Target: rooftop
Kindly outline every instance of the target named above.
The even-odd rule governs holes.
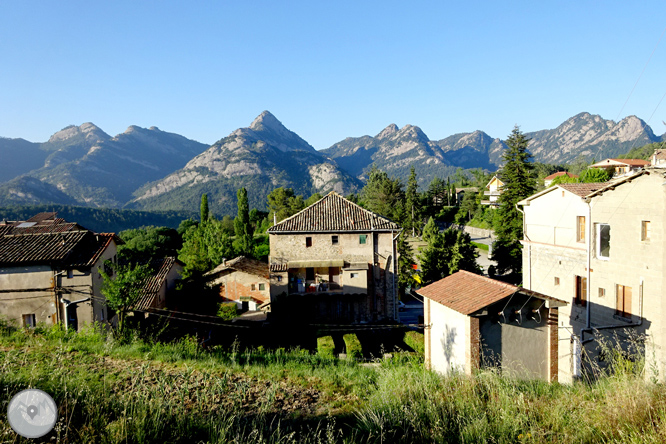
[[[460,271],[440,280],[418,290],[418,294],[448,307],[464,315],[470,315],[515,293],[519,293],[553,302],[555,306],[565,305],[566,302],[549,296],[479,275],[466,271]]]
[[[357,232],[380,231],[400,231],[400,226],[386,218],[367,210],[343,197],[335,192],[331,192],[321,199],[298,213],[282,221],[267,230],[271,234],[298,232]]]
[[[145,310],[151,307],[155,298],[159,292],[162,285],[166,279],[169,272],[177,261],[176,257],[165,257],[167,258],[158,259],[151,262],[151,267],[156,271],[143,284],[141,297],[134,306],[135,309],[140,310]]]
[[[578,178],[579,176],[573,174],[565,171],[561,171],[552,174],[544,178],[544,180],[553,180],[558,177],[566,175],[567,176],[573,178]]]
[[[243,256],[238,257],[221,264],[214,269],[204,274],[205,277],[216,276],[226,271],[232,272],[233,271],[241,271],[253,275],[263,277],[267,279],[269,278],[269,266],[267,263]]]

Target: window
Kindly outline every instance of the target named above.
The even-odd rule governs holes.
[[[622,317],[627,318],[631,318],[631,303],[632,291],[631,287],[627,287],[622,285],[616,285],[616,310],[615,314]]]
[[[264,291],[265,289],[265,284],[263,283],[259,283],[259,291]]]
[[[560,285],[560,281],[559,277],[554,277],[554,284],[555,286],[559,286]]]
[[[579,276],[575,276],[575,301],[574,299],[575,304],[580,306],[585,307],[587,303],[587,278]]]
[[[332,235],[331,237],[331,241],[332,245],[337,245],[339,241],[337,235]]]
[[[72,269],[68,269],[67,272],[67,277],[68,279],[72,279],[73,277],[73,271]],[[106,268],[105,266],[105,270],[106,272]]]
[[[308,280],[312,281],[315,279],[315,275],[314,268],[306,268],[306,280]]]
[[[251,291],[255,291],[256,286],[254,285],[256,284],[251,284]]]
[[[651,225],[650,221],[642,221],[641,226],[641,241],[649,241],[651,237]]]
[[[360,235],[359,236],[359,244],[366,244],[367,239],[367,235],[366,234],[362,234]]]
[[[353,279],[358,277],[358,273],[352,273],[354,272],[350,273],[350,278]]]
[[[579,216],[577,217],[577,221],[576,238],[577,242],[585,242],[585,224],[586,220],[585,216]]]
[[[610,255],[610,241],[611,237],[610,232],[610,224],[600,224],[602,223],[596,225],[597,229],[597,244],[596,246],[597,258],[608,259]]]
[[[26,314],[22,315],[24,327],[29,328],[34,328],[36,325],[36,321],[35,314]]]
[[[282,276],[279,275],[277,276],[276,277],[277,282],[281,282],[282,280]]]
[[[600,298],[604,298],[605,296],[605,289],[603,288],[598,288],[598,294]]]
[[[312,237],[307,237],[305,238],[306,242],[306,247],[311,247],[312,245]]]

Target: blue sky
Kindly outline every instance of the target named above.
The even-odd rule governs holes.
[[[266,109],[319,150],[350,136],[375,135],[390,123],[418,125],[432,140],[479,129],[494,137],[506,138],[515,123],[525,131],[553,128],[577,113],[587,111],[612,120],[634,114],[647,121],[666,91],[666,35],[661,41],[628,102],[623,106],[666,27],[666,1],[629,2],[625,1],[488,2],[318,2],[314,1],[162,2],[0,1],[0,137],[20,137],[39,143],[67,125],[91,121],[113,136],[131,125],[154,126],[209,144],[248,124]],[[649,123],[657,134],[665,133],[666,99]]]

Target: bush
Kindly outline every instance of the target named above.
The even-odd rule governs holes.
[[[236,303],[230,302],[225,303],[220,303],[218,309],[217,316],[225,320],[231,320],[238,316],[238,312]]]
[[[348,359],[352,359],[356,360],[362,358],[362,346],[356,335],[357,334],[347,334],[343,337],[345,344],[346,348],[346,352]]]

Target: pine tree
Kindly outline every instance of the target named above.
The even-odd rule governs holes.
[[[201,223],[206,223],[208,220],[210,215],[209,212],[208,199],[207,194],[203,193],[201,197],[200,210],[200,217]]]
[[[403,231],[398,238],[396,245],[397,253],[399,254],[398,263],[398,290],[400,296],[404,295],[407,288],[413,285],[414,281],[412,276],[414,272],[412,265],[414,263],[413,250],[411,246],[407,241],[407,236],[404,231]]]
[[[507,147],[503,155],[504,165],[499,175],[504,184],[500,195],[497,221],[495,231],[497,237],[493,247],[492,259],[497,262],[497,274],[503,274],[510,273],[515,276],[516,281],[520,281],[520,277],[522,270],[522,248],[520,241],[523,237],[523,221],[521,213],[517,210],[516,205],[520,200],[533,194],[536,189],[536,183],[532,173],[533,165],[529,162],[532,156],[527,149],[530,140],[515,126],[511,134],[505,142]]]
[[[247,256],[251,256],[254,248],[252,230],[249,214],[249,206],[247,194],[247,190],[245,188],[241,188],[237,191],[238,209],[237,216],[234,221],[234,230],[236,237],[236,243],[238,247],[238,253]]]
[[[452,274],[460,270],[464,270],[476,273],[480,273],[481,269],[476,260],[479,255],[474,244],[472,244],[470,235],[464,231],[458,231],[455,243],[452,249],[449,264],[449,272]]]

